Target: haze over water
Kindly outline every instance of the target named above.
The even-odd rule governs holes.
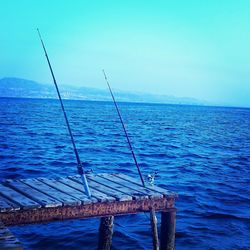
[[[159,175],[156,179],[156,184],[180,194],[176,204],[178,209],[177,220],[176,249],[249,249],[250,213],[250,109],[217,107],[121,103],[119,105],[144,176],[158,169]],[[54,100],[16,99],[0,98],[0,163],[1,179],[10,178],[54,177],[76,174],[76,164],[71,144],[58,101]],[[88,170],[93,169],[94,173],[105,172],[121,172],[139,178],[112,102],[64,101],[82,160]],[[99,221],[95,219],[77,220],[29,226],[19,226],[11,229],[23,243],[26,249],[96,249]],[[116,218],[113,240],[113,249],[152,249],[149,219],[144,213],[138,215],[124,216]]]

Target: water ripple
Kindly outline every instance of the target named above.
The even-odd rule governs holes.
[[[249,249],[250,213],[250,109],[169,105],[131,104],[120,103],[120,108],[144,176],[156,170],[160,172],[155,182],[163,187],[179,193],[177,218],[176,249]],[[58,101],[53,100],[13,99],[4,98],[0,100],[0,144],[1,178],[31,178],[41,176],[53,177],[64,175],[71,175],[76,173],[75,157]],[[80,155],[86,169],[96,172],[121,172],[139,178],[130,154],[123,132],[112,103],[100,102],[64,101]],[[14,227],[13,231],[25,245],[26,249],[82,249],[96,249],[98,226],[99,220],[92,219],[60,222],[46,224]],[[151,234],[148,216],[142,214],[116,218],[113,249],[152,249]]]

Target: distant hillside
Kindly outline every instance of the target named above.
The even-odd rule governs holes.
[[[45,84],[39,83],[29,80],[17,78],[4,78],[0,80],[0,97],[4,97],[41,98],[57,98],[56,92],[53,84]],[[132,93],[120,91],[116,91],[115,94],[118,101],[131,102],[142,102],[159,103],[180,104],[184,104],[201,105],[204,104],[200,101],[192,98],[180,98],[172,96],[158,95],[149,94],[143,93]],[[62,98],[66,99],[85,100],[108,101],[112,101],[108,90],[97,89],[93,88],[83,87],[77,87],[62,85],[60,88]]]

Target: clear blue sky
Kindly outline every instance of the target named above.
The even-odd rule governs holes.
[[[135,0],[114,1],[104,0],[61,1],[53,0],[13,0],[0,2],[1,11],[0,28],[1,32],[0,61],[0,78],[10,76],[30,79],[35,81],[49,83],[51,79],[36,31],[36,27],[40,28],[59,83],[64,84],[71,84],[101,88],[106,88],[101,69],[105,67],[113,88],[117,89],[141,92],[190,97],[206,100],[210,102],[241,106],[250,106],[250,0],[166,0],[162,1],[152,0],[145,1]]]

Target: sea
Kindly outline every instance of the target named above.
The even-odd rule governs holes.
[[[157,171],[155,184],[172,191],[178,193],[177,206],[176,249],[190,250],[195,249],[232,249],[243,250],[250,249],[250,109],[245,108],[177,105],[134,103],[118,103],[121,113],[144,177]],[[7,179],[68,176],[76,174],[76,162],[68,132],[58,100],[35,99],[0,98],[0,180]],[[123,173],[139,179],[122,127],[112,102],[80,101],[64,100],[65,106],[79,153],[86,170],[96,173]],[[10,227],[11,230],[23,244],[26,249],[62,249],[66,250],[97,249],[99,219],[87,219]],[[115,221],[112,248],[119,250],[135,249],[139,250],[152,249],[152,241],[149,214],[141,214],[115,217]],[[160,213],[157,219],[160,225]]]

